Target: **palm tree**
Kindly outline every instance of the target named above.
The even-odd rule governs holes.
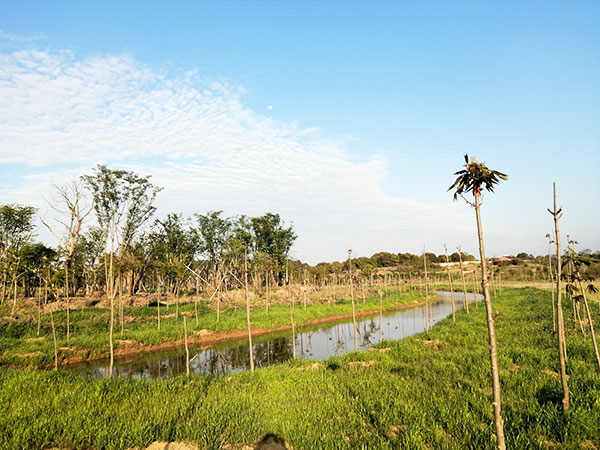
[[[482,189],[493,192],[495,185],[501,180],[508,180],[507,175],[497,171],[491,170],[483,163],[479,163],[473,158],[469,159],[468,155],[465,155],[465,169],[456,172],[457,178],[447,191],[455,189],[454,200],[459,196],[463,197],[463,193],[472,193],[476,202],[473,203],[465,199],[467,203],[475,208],[477,224],[481,264],[482,276],[481,284],[483,289],[488,329],[493,398],[493,406],[497,441],[497,448],[501,450],[506,449],[501,408],[501,403],[499,374],[497,358],[497,349],[494,319],[487,272],[487,265],[485,256],[482,225],[480,212]]]

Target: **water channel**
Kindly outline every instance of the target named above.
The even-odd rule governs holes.
[[[396,340],[425,331],[426,323],[426,308],[423,306],[409,309],[384,313],[382,318],[378,315],[361,318],[357,321],[358,335],[358,350],[364,350],[378,343],[383,339]],[[324,324],[307,328],[298,329],[295,336],[296,357],[302,358],[322,360],[334,355],[340,355],[354,350],[353,326],[351,320],[342,322]],[[190,372],[194,374],[206,374],[221,375],[249,369],[248,340],[237,340],[215,345],[208,348],[190,348]],[[160,379],[186,373],[185,351],[182,347],[164,352],[155,352],[138,355],[130,359],[120,359],[114,361],[113,376],[149,379]],[[268,334],[253,339],[253,350],[255,366],[262,367],[283,362],[293,358],[292,336],[291,331]],[[430,306],[429,325],[433,325],[451,314],[452,309],[450,292],[438,292],[440,299]],[[106,359],[73,366],[71,370],[91,377],[109,377],[109,363]],[[463,293],[455,293],[456,310],[463,307]],[[480,294],[467,293],[467,301],[471,303],[483,299]]]

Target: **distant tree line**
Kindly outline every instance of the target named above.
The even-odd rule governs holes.
[[[290,251],[296,238],[293,227],[285,224],[279,214],[269,213],[256,217],[240,216],[226,217],[221,210],[185,216],[179,213],[170,213],[163,219],[154,218],[156,210],[154,203],[160,188],[152,184],[149,177],[142,177],[132,172],[111,169],[100,164],[91,174],[55,187],[57,198],[49,206],[59,215],[54,223],[42,222],[56,238],[58,244],[55,248],[35,241],[36,208],[11,203],[0,205],[0,299],[2,303],[11,298],[16,302],[17,296],[33,297],[36,288],[44,286],[50,288],[50,296],[75,296],[98,294],[113,297],[118,293],[132,295],[142,292],[161,292],[176,295],[221,289],[240,288],[246,266],[253,287],[282,285],[291,282],[307,282],[322,285],[333,283],[338,274],[341,280],[349,271],[348,260],[319,263],[313,266],[290,258]],[[379,252],[369,257],[351,258],[352,273],[365,278],[382,277],[385,271],[401,274],[421,274],[425,262],[422,254]],[[544,276],[547,257],[520,253],[510,260],[494,263],[500,265],[538,264],[540,269],[521,274],[525,277]],[[435,271],[445,260],[445,254],[425,253],[428,269]],[[448,256],[450,262],[473,261],[474,257],[467,253],[454,252]],[[600,253],[584,249],[583,254],[598,258]],[[591,272],[599,271],[600,267],[591,266]]]

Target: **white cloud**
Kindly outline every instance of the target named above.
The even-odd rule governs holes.
[[[44,34],[40,33],[35,33],[37,34],[27,36],[19,35],[12,33],[6,32],[0,28],[0,41],[10,42],[15,43],[28,43],[47,38]]]
[[[193,71],[181,77],[168,77],[165,71],[152,69],[127,55],[98,55],[80,59],[69,51],[51,52],[30,50],[0,55],[0,170],[11,164],[27,165],[35,174],[13,185],[0,184],[0,194],[5,201],[27,203],[45,208],[38,198],[52,180],[66,173],[88,172],[99,162],[152,175],[154,182],[164,188],[159,199],[159,214],[180,210],[188,214],[220,208],[231,214],[260,214],[266,211],[278,212],[294,224],[299,236],[295,254],[312,262],[324,259],[343,258],[345,250],[351,246],[364,256],[379,250],[417,251],[432,231],[466,228],[465,210],[449,205],[424,204],[385,195],[381,187],[386,171],[386,161],[376,157],[363,161],[354,161],[344,152],[343,144],[347,138],[327,139],[318,128],[302,128],[296,123],[277,121],[243,106],[241,87],[226,83],[202,83]]]

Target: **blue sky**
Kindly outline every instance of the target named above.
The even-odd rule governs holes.
[[[89,172],[99,162],[148,174],[165,187],[159,199],[159,216],[175,210],[188,214],[221,208],[231,215],[278,212],[298,230],[295,256],[311,261],[342,259],[350,246],[363,256],[381,250],[419,252],[424,242],[436,254],[458,245],[475,254],[474,213],[445,192],[467,152],[511,177],[484,201],[484,221],[488,253],[546,252],[544,236],[553,225],[545,208],[551,205],[552,180],[558,182],[560,201],[565,210],[563,230],[576,238],[583,248],[599,249],[600,193],[597,173],[600,163],[600,4],[593,2],[36,2],[0,1],[0,110],[1,202],[35,204],[44,216],[50,182]]]

